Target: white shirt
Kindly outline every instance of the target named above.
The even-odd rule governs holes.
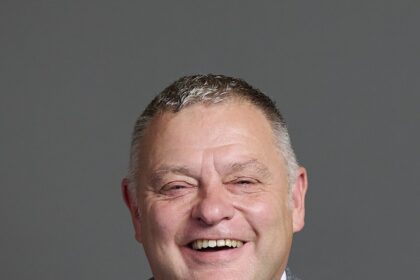
[[[286,276],[286,272],[284,271],[280,280],[287,280]]]

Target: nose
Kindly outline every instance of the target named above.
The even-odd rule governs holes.
[[[206,225],[215,225],[225,220],[229,220],[233,218],[235,210],[231,200],[227,191],[223,186],[214,186],[207,188],[203,188],[200,193],[199,200],[194,206],[192,212],[192,217],[197,220],[198,220]]]

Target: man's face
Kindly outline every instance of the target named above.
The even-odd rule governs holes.
[[[128,191],[126,200],[132,212],[137,240],[142,243],[156,279],[279,279],[286,265],[291,245],[293,232],[302,229],[304,212],[303,201],[306,189],[305,171],[301,168],[291,202],[288,198],[288,187],[286,166],[276,146],[270,125],[261,111],[248,103],[229,102],[215,105],[192,105],[177,113],[166,113],[153,119],[141,143],[137,198],[140,215],[136,215],[136,204]]]

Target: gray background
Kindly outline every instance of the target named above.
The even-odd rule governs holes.
[[[181,75],[195,73],[221,73],[242,77],[275,98],[288,121],[297,154],[309,171],[310,183],[307,205],[307,222],[304,231],[296,236],[290,266],[303,279],[416,279],[420,276],[419,199],[419,165],[420,23],[420,1],[381,1],[293,0],[254,3],[239,1],[144,2],[140,1],[0,1],[0,220],[0,279],[145,279],[150,273],[140,246],[134,240],[128,213],[121,200],[119,185],[127,166],[130,134],[135,118],[152,96]]]

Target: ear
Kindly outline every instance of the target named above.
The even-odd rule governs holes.
[[[137,201],[138,201],[137,194],[137,192],[129,187],[129,180],[126,178],[124,178],[121,183],[121,189],[123,198],[125,203],[128,208],[130,213],[135,232],[135,237],[138,242],[141,243],[141,229],[140,214]]]
[[[306,168],[299,167],[298,173],[295,184],[292,190],[292,207],[293,229],[293,233],[300,231],[304,227],[305,209],[305,197],[307,190],[308,185]]]

